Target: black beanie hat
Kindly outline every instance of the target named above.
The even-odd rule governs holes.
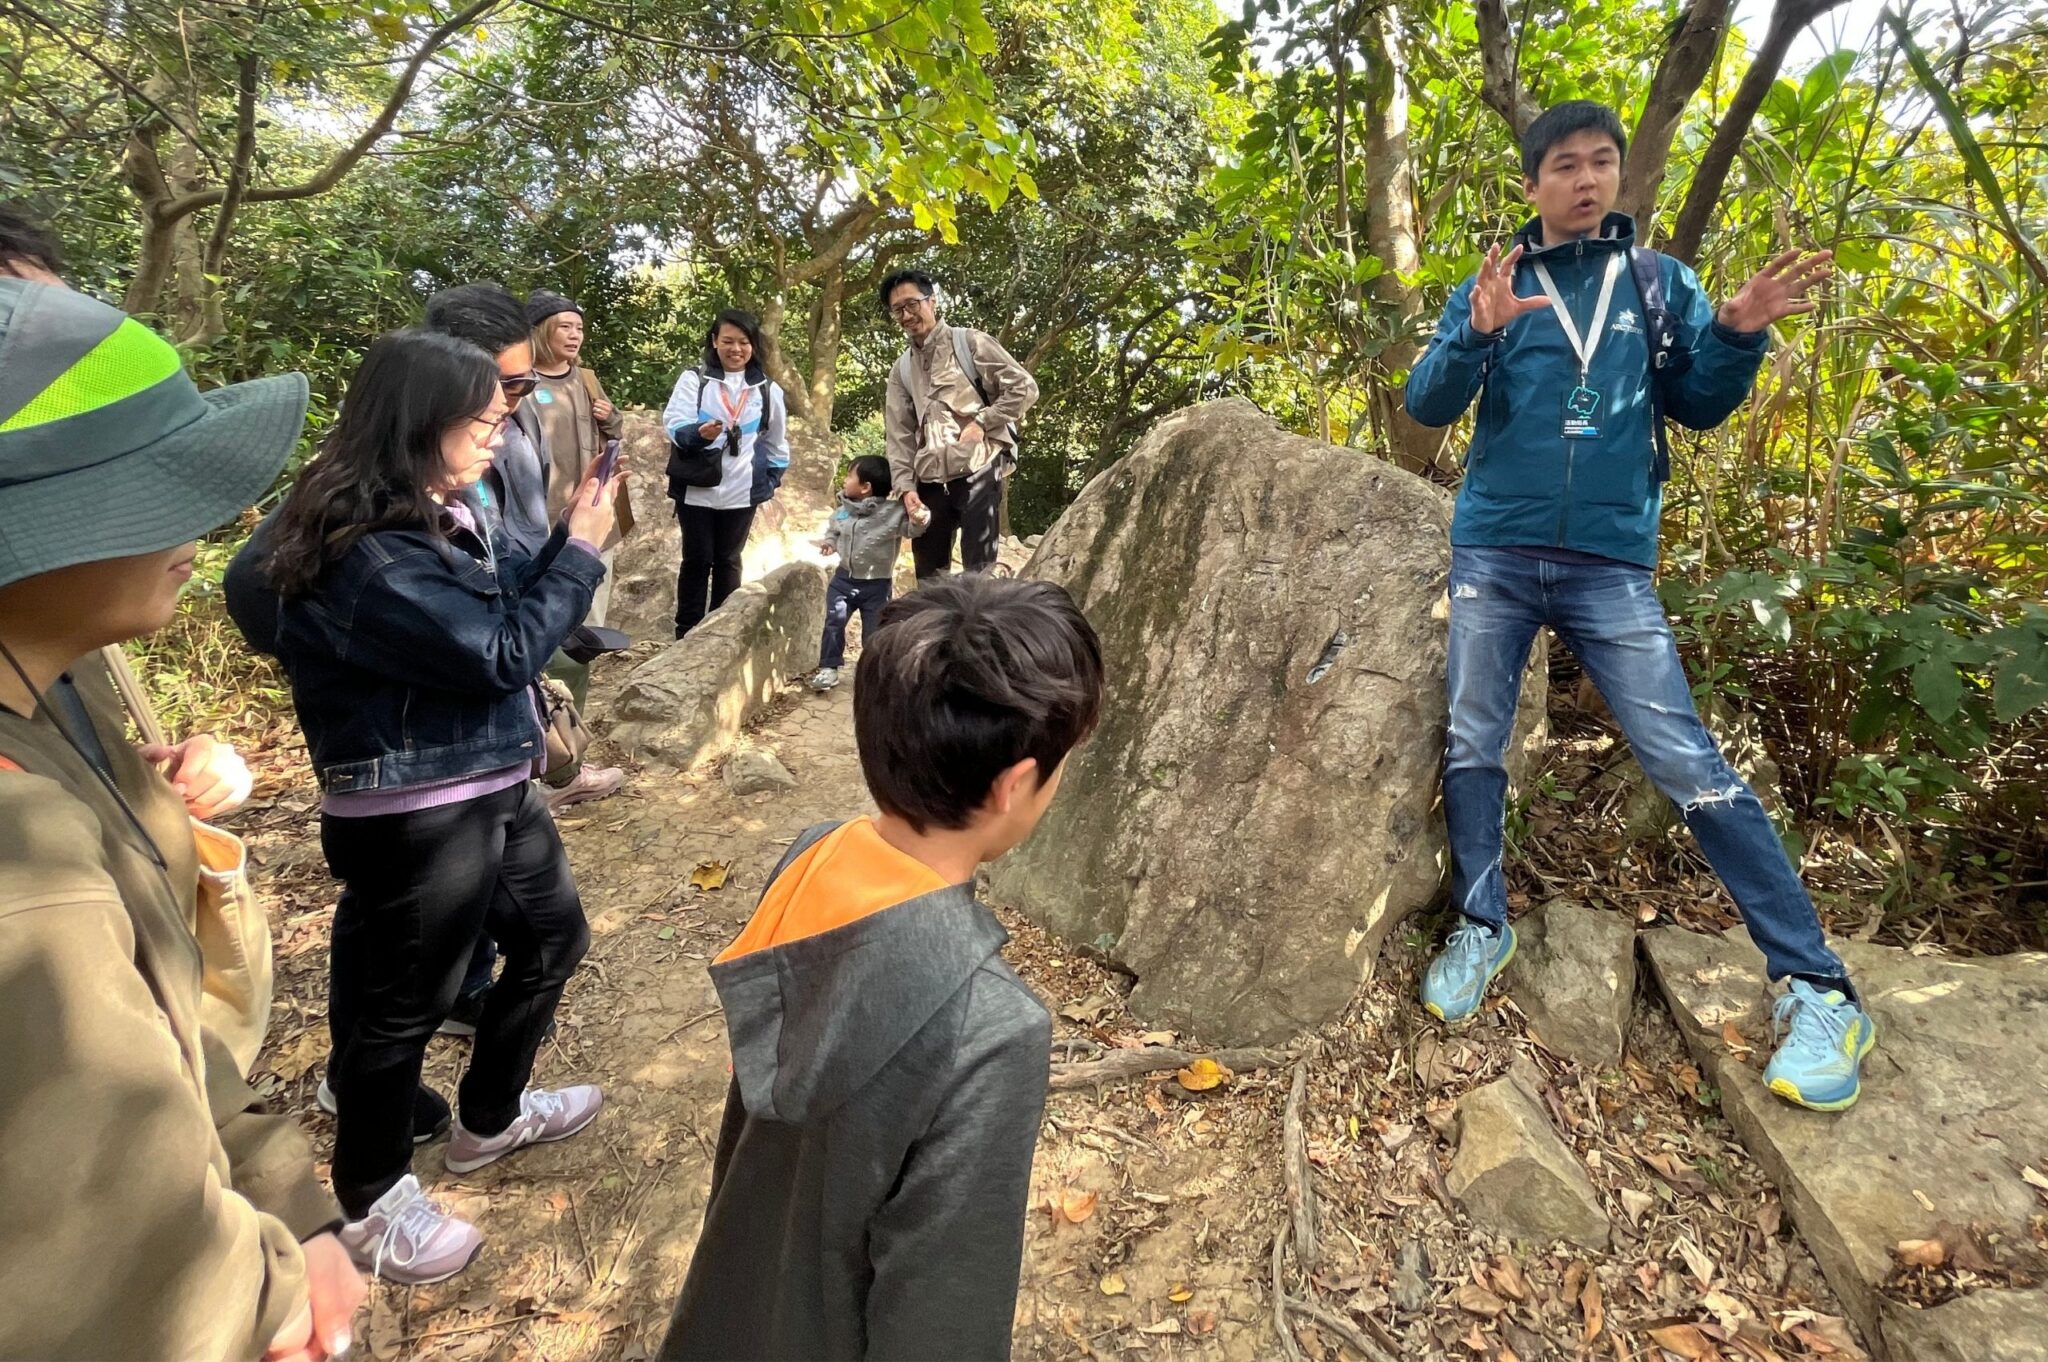
[[[550,318],[560,313],[573,311],[580,316],[584,315],[583,309],[573,300],[561,294],[538,288],[530,294],[525,305],[526,319],[530,327],[537,327]]]

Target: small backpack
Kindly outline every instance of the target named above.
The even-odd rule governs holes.
[[[1690,366],[1691,354],[1678,347],[1678,319],[1668,306],[1661,283],[1660,253],[1650,248],[1630,247],[1630,268],[1642,303],[1649,353],[1651,407],[1656,456],[1652,480],[1660,485],[1670,477],[1670,452],[1665,422],[1662,384],[1667,374],[1677,375]]]

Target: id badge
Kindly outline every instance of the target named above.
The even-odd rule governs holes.
[[[1601,437],[1599,419],[1602,402],[1601,394],[1580,383],[1567,392],[1564,399],[1561,432],[1565,439],[1596,439]]]

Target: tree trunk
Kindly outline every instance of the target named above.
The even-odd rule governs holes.
[[[809,342],[810,373],[808,419],[822,430],[830,428],[836,393],[836,367],[840,352],[843,328],[842,315],[846,284],[844,266],[834,265],[819,282],[819,292],[812,306]]]
[[[1775,82],[1796,33],[1823,14],[1839,6],[1844,0],[1780,0],[1773,10],[1767,33],[1726,111],[1720,117],[1715,134],[1701,160],[1678,215],[1667,253],[1689,264],[1695,263],[1707,228],[1737,154],[1763,100]]]
[[[786,316],[785,295],[779,289],[776,294],[764,300],[760,312],[762,348],[759,358],[765,373],[783,389],[788,412],[792,415],[807,420],[812,419],[809,384],[801,380],[782,349],[781,338]]]
[[[1409,146],[1409,100],[1392,7],[1378,5],[1363,16],[1359,37],[1364,87],[1363,151],[1366,180],[1363,194],[1367,248],[1383,267],[1369,285],[1376,308],[1400,320],[1400,337],[1383,351],[1378,361],[1387,372],[1409,368],[1421,352],[1412,330],[1424,308],[1419,288],[1410,282],[1420,269],[1413,166]],[[1397,391],[1384,382],[1372,388],[1392,459],[1401,466],[1415,472],[1451,473],[1444,432],[1421,426],[1408,415]]]
[[[1709,70],[1726,29],[1729,0],[1697,0],[1676,19],[1630,144],[1617,208],[1637,221],[1637,241],[1647,246],[1655,235],[1657,199],[1667,168],[1671,143],[1687,105]]]

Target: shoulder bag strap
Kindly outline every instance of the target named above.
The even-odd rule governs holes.
[[[109,645],[101,650],[104,663],[139,734],[147,745],[166,745],[166,737],[149,698],[132,669],[123,649],[117,645]]]
[[[956,359],[964,375],[968,377],[983,407],[989,406],[990,399],[979,373],[973,353],[973,332],[968,328],[956,326],[951,328],[953,347]]]
[[[1643,306],[1646,337],[1649,354],[1649,386],[1655,457],[1653,483],[1660,485],[1670,478],[1671,461],[1664,411],[1662,384],[1676,346],[1675,321],[1665,302],[1658,252],[1632,246],[1629,250],[1630,268]]]

